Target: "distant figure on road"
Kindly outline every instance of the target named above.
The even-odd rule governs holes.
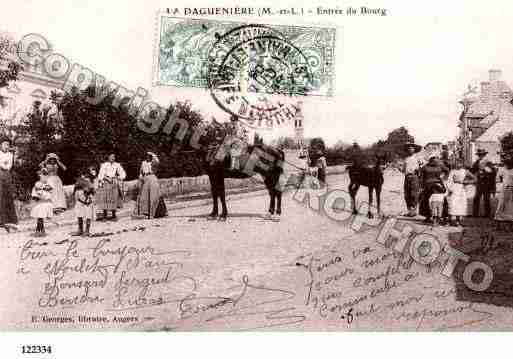
[[[411,217],[415,217],[417,214],[417,209],[420,189],[419,176],[420,163],[416,154],[421,150],[421,146],[417,145],[412,142],[405,143],[405,146],[409,156],[405,159],[403,171],[405,176],[404,183],[404,196],[407,208],[407,212],[404,216]]]

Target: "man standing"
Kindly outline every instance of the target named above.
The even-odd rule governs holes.
[[[488,152],[483,149],[478,149],[476,153],[479,159],[475,161],[472,167],[471,172],[477,177],[476,191],[473,203],[473,217],[480,217],[480,211],[481,197],[484,201],[485,217],[490,218],[491,212],[491,202],[490,204],[491,194],[495,194],[496,188],[496,170],[492,163],[484,160]]]
[[[419,160],[417,157],[416,153],[420,151],[421,146],[417,145],[412,142],[405,143],[405,146],[409,156],[405,159],[403,171],[405,175],[404,184],[404,194],[406,205],[408,210],[405,216],[410,217],[415,217],[417,214],[417,208],[419,197],[420,188],[419,181]]]

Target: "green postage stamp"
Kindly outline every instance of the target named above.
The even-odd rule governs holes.
[[[158,86],[168,86],[202,88],[217,92],[240,92],[291,95],[332,96],[334,92],[335,78],[335,51],[336,29],[327,27],[254,24],[206,19],[177,18],[160,13],[158,24],[157,52],[155,61],[154,84]]]

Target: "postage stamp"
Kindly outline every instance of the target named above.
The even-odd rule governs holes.
[[[290,52],[288,57],[296,62],[290,64],[292,70],[302,72],[307,64],[310,77],[308,91],[300,91],[299,85],[290,86],[290,78],[286,81],[286,76],[282,76],[283,82],[274,81],[275,88],[267,87],[266,92],[304,94],[322,96],[332,96],[334,92],[335,76],[335,52],[336,28],[329,28],[282,25],[250,25],[245,23],[204,19],[177,18],[160,13],[158,22],[157,57],[155,63],[154,84],[158,86],[167,86],[209,88],[209,75],[212,56],[216,58],[217,65],[236,59],[247,49],[251,49],[254,39],[260,37],[262,47],[253,48],[259,57],[276,55],[279,50],[268,45],[280,47],[287,43],[285,50]],[[274,58],[273,65],[278,65],[278,70],[284,70],[285,63],[279,64]],[[256,72],[259,76],[260,83],[268,74],[262,74],[258,68]],[[231,53],[223,51],[232,49]],[[252,60],[259,60],[254,56]]]
[[[283,123],[295,117],[297,110],[297,101],[290,98],[297,96],[332,96],[334,92],[335,76],[334,66],[335,62],[334,55],[336,36],[336,28],[331,28],[254,24],[201,19],[186,19],[160,15],[159,26],[158,51],[154,85],[161,86],[194,87],[208,89],[217,105],[231,116],[235,116],[244,121],[249,127],[269,128]]]

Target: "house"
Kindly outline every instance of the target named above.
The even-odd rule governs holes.
[[[34,66],[24,65],[23,71],[19,73],[18,80],[10,83],[8,87],[0,88],[0,96],[1,100],[0,109],[0,126],[5,127],[18,126],[32,107],[35,101],[39,101],[44,106],[51,105],[50,95],[53,91],[62,92],[63,82],[56,80],[45,75],[42,65]],[[9,48],[5,59],[0,59],[0,69],[6,69],[9,62],[16,59],[16,44],[14,44]]]
[[[502,78],[502,70],[491,69],[489,73],[488,81],[481,81],[480,86],[479,93],[470,88],[468,92],[460,102],[464,107],[459,119],[460,134],[458,140],[458,145],[460,154],[467,166],[476,160],[475,151],[480,148],[488,151],[487,159],[495,163],[500,162],[500,137],[506,133],[513,130],[513,106],[511,102],[513,98],[513,92],[509,85]]]

